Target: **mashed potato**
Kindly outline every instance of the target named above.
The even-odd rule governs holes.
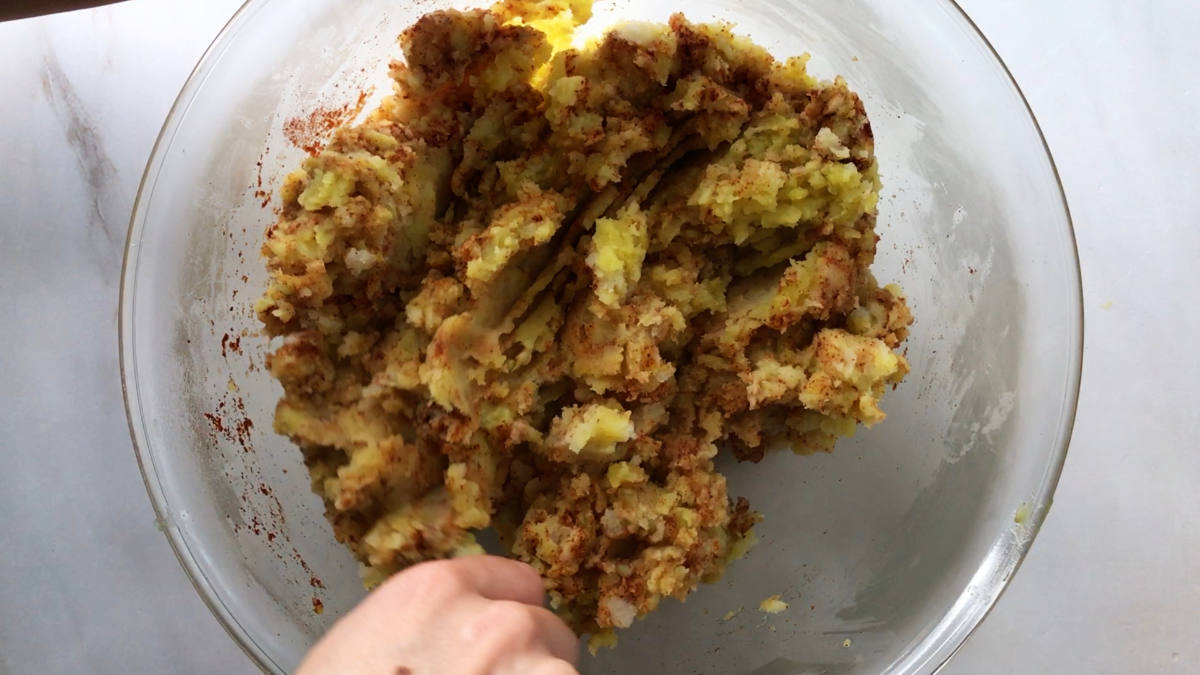
[[[396,90],[363,124],[339,129],[326,149],[289,176],[282,190],[283,212],[262,247],[272,281],[255,308],[270,334],[284,338],[267,363],[284,388],[274,427],[300,445],[337,536],[361,560],[369,585],[417,561],[479,552],[473,532],[494,527],[507,550],[543,573],[553,606],[577,629],[610,644],[613,634],[669,597],[682,599],[746,550],[759,515],[730,495],[713,462],[719,451],[755,462],[774,446],[805,453],[831,450],[836,439],[884,419],[878,399],[909,370],[897,349],[912,319],[898,287],[878,285],[869,270],[876,249],[875,210],[879,186],[871,130],[861,102],[842,80],[820,83],[805,73],[805,56],[780,62],[724,25],[695,25],[676,14],[668,25],[632,24],[618,27],[585,48],[570,48],[570,32],[591,13],[584,2],[504,3],[486,10],[427,14],[399,37],[404,59],[390,64]]]

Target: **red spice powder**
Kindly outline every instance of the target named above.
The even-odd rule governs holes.
[[[325,142],[333,130],[345,124],[357,116],[364,106],[372,91],[368,90],[360,93],[356,101],[337,107],[320,107],[305,116],[288,119],[283,126],[284,135],[290,143],[311,155],[316,155],[324,148]]]

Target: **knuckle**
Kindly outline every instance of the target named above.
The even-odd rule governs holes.
[[[441,564],[437,561],[420,563],[406,570],[393,578],[397,586],[403,586],[403,592],[407,595],[447,597],[465,592],[467,584],[461,573],[452,567]]]
[[[531,638],[538,632],[538,622],[529,607],[516,602],[506,601],[493,603],[489,613],[494,629],[511,638]]]
[[[544,593],[545,586],[542,577],[533,567],[526,564],[523,564],[518,567],[519,582],[524,584],[529,588],[531,593],[541,597]]]

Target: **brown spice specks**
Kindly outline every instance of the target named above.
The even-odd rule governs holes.
[[[223,357],[227,357],[230,352],[237,354],[241,354],[241,348],[240,343],[241,337],[227,332],[222,336],[221,343],[221,352]]]
[[[337,107],[323,108],[319,107],[306,116],[288,119],[283,126],[283,133],[289,142],[311,155],[317,155],[322,150],[329,135],[337,128],[354,119],[363,108],[373,90],[366,90],[360,93],[356,101]]]
[[[254,426],[247,413],[243,399],[233,391],[227,391],[220,400],[215,411],[202,413],[212,428],[212,436],[214,441],[218,435],[230,443],[237,444],[243,451],[248,453],[253,451],[252,433]]]
[[[222,418],[211,413],[203,413],[204,416],[209,422],[217,433],[224,434],[225,432],[225,427]]]
[[[259,157],[256,163],[257,168],[256,181],[254,187],[254,197],[260,201],[260,207],[265,208],[269,205],[271,197],[271,191],[268,186],[264,186],[263,176],[264,164],[264,159],[270,151],[269,145]]]

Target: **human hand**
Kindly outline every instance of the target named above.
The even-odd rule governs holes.
[[[559,618],[542,606],[543,586],[537,571],[522,562],[491,556],[472,556],[418,564],[390,578],[344,617],[313,647],[296,675],[574,675],[578,652],[577,638]]]

